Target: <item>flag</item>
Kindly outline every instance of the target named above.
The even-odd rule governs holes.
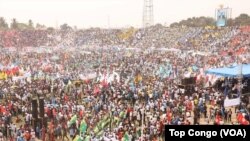
[[[105,116],[102,120],[98,122],[94,129],[94,133],[96,134],[102,130],[106,123],[105,122],[109,119],[108,116]]]
[[[7,74],[5,72],[1,72],[0,75],[0,80],[6,80],[7,78]]]
[[[192,65],[192,70],[194,71],[198,71],[199,68],[198,67],[194,65],[193,67]]]
[[[102,135],[103,137],[104,131],[103,130],[99,132],[96,134],[97,139],[98,137],[99,139]]]
[[[108,82],[107,81],[108,77],[106,72],[105,72],[102,79],[101,84],[103,87],[108,87]]]
[[[120,118],[125,118],[126,115],[124,111],[122,111],[119,115]]]
[[[83,140],[86,141],[90,141],[91,140],[90,136],[88,136]]]
[[[134,82],[137,84],[141,82],[142,81],[142,77],[141,74],[139,74],[137,75],[136,76],[134,79]]]
[[[140,137],[141,135],[141,129],[137,130],[136,135],[137,133],[137,137]]]
[[[122,140],[123,141],[130,141],[128,133],[126,132],[123,137]]]
[[[175,67],[171,68],[173,69],[172,72],[173,78],[177,78],[178,74],[178,70],[176,65]]]
[[[117,123],[115,124],[119,123],[120,119],[118,117],[114,117],[114,123]]]
[[[81,122],[80,128],[80,132],[81,132],[85,133],[87,129],[87,124],[85,120],[83,119]]]
[[[82,140],[78,134],[74,139],[73,141],[82,141]]]
[[[97,96],[95,95],[99,94],[100,90],[97,84],[96,86],[95,84],[94,89],[94,95]]]
[[[71,125],[75,123],[76,123],[77,117],[75,114],[74,116],[72,116],[69,124]]]

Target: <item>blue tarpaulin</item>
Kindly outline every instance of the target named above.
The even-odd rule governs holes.
[[[206,71],[206,74],[212,74],[225,77],[236,77],[240,75],[240,69],[241,65],[235,65],[230,67],[218,68],[210,69]],[[250,64],[243,64],[242,67],[242,73],[243,77],[250,77]]]

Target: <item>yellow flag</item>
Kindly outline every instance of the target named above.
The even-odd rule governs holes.
[[[190,68],[189,66],[188,71],[192,73],[193,71],[191,67]]]
[[[7,74],[3,72],[1,72],[0,75],[0,80],[6,80],[7,78]]]

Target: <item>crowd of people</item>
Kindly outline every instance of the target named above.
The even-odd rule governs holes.
[[[173,28],[165,27],[161,25],[157,25],[146,29],[137,29],[133,28],[121,29],[106,29],[94,28],[82,30],[73,30],[67,29],[69,30],[48,29],[40,30],[42,29],[36,30],[14,30],[0,31],[0,46],[7,47],[25,47],[54,46],[62,45],[63,46],[81,46],[85,45],[106,46],[116,46],[137,47],[141,48],[142,47],[167,47],[172,46],[175,42],[177,40],[183,36],[193,31],[199,30],[185,27],[181,28]]]
[[[223,83],[225,79],[206,74],[205,71],[210,68],[233,65],[239,63],[250,63],[249,48],[250,44],[248,40],[250,36],[249,27],[229,27],[218,29],[213,27],[199,28],[169,28],[158,25],[150,28],[136,30],[132,28],[126,31],[110,29],[90,29],[82,31],[59,31],[55,32],[49,31],[8,31],[0,32],[0,44],[5,47],[0,50],[0,94],[1,102],[0,107],[1,115],[0,140],[31,141],[37,139],[44,141],[69,140],[78,141],[82,140],[91,141],[99,140],[108,141],[159,141],[164,139],[164,125],[216,124],[214,125],[231,124],[249,125],[250,96],[241,94],[241,104],[233,107],[224,107],[224,100],[226,96],[223,90],[214,87],[219,79]],[[183,89],[181,80],[191,76],[196,78],[191,89]],[[33,100],[38,100],[38,115],[34,114]],[[44,114],[40,114],[40,99],[44,100]]]

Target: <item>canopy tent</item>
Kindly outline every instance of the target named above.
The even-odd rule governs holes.
[[[235,66],[220,68],[210,69],[206,71],[206,74],[212,74],[225,77],[235,77],[239,76],[240,68],[241,70],[241,65],[233,65]],[[250,77],[250,64],[242,64],[242,73],[243,77]]]

